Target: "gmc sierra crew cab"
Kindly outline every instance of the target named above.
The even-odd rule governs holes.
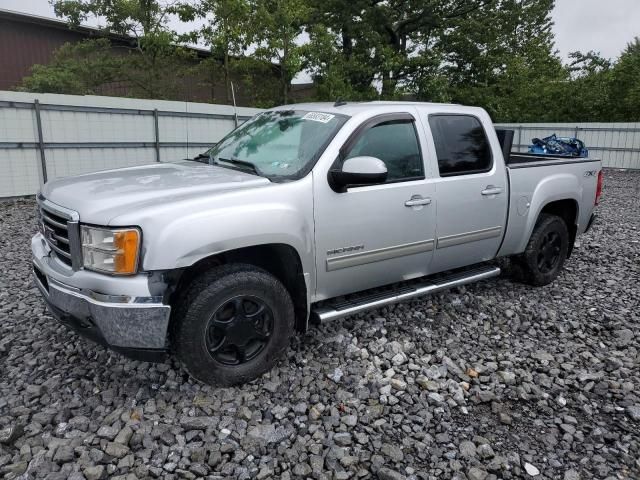
[[[229,385],[250,380],[270,369],[288,347],[290,336],[316,322],[330,320],[501,274],[496,259],[507,256],[521,280],[536,286],[552,283],[571,253],[576,237],[590,229],[602,187],[601,162],[595,159],[553,157],[511,153],[512,131],[496,131],[484,109],[455,105],[398,102],[292,104],[262,112],[231,132],[211,149],[191,160],[110,170],[47,182],[38,194],[39,231],[32,239],[34,279],[54,316],[86,337],[132,357],[154,361],[174,353],[192,376],[208,384]]]

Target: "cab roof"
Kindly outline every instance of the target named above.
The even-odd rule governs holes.
[[[477,110],[482,110],[477,107],[471,107],[454,104],[420,102],[398,101],[370,101],[368,102],[315,102],[291,104],[273,108],[272,110],[294,109],[308,111],[314,111],[352,116],[365,112],[385,113],[402,111],[404,107],[431,107],[432,110],[439,110],[448,112],[467,113]]]

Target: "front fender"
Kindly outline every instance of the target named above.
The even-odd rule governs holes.
[[[112,219],[109,225],[138,225],[142,230],[142,254],[141,269],[146,271],[169,270],[188,267],[206,257],[234,249],[267,244],[284,244],[293,247],[298,254],[305,274],[315,279],[312,179],[310,175],[300,180],[284,183],[271,183],[254,188],[240,189],[204,195],[192,195],[138,208]]]
[[[249,204],[192,213],[166,223],[153,234],[146,236],[143,270],[161,270],[187,267],[206,257],[238,248],[268,244],[284,244],[293,247],[297,252],[301,260],[304,272],[311,272],[313,265],[313,230],[300,211],[289,205],[274,202],[259,205]]]

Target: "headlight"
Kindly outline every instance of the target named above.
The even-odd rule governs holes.
[[[139,229],[135,228],[108,229],[83,226],[81,228],[83,263],[85,268],[97,271],[123,275],[136,273],[137,268],[141,234]]]

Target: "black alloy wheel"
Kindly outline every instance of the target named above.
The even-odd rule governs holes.
[[[538,268],[541,273],[546,274],[554,270],[559,262],[562,245],[562,241],[559,233],[555,231],[550,231],[543,237],[537,258]]]
[[[529,284],[537,286],[547,285],[557,278],[561,271],[568,254],[570,238],[568,226],[563,218],[552,214],[542,213],[537,221],[526,248],[522,254],[512,258],[512,272],[515,278]]]
[[[291,296],[283,284],[271,274],[256,266],[244,264],[223,264],[211,268],[192,280],[188,286],[181,292],[172,312],[170,341],[173,350],[187,371],[198,380],[215,386],[230,386],[246,382],[258,377],[270,369],[286,354],[290,339],[294,332],[295,313]]]
[[[219,307],[210,318],[205,339],[207,350],[214,360],[224,365],[239,365],[250,361],[263,351],[270,339],[274,325],[273,312],[265,302],[258,297],[249,295],[239,295],[230,299]]]

